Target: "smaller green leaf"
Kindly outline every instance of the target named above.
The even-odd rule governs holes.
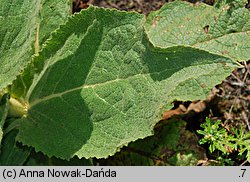
[[[11,166],[15,165],[16,166],[20,166],[24,164],[24,163],[27,159],[30,153],[30,148],[22,146],[19,144],[17,144],[15,138],[17,134],[17,130],[13,130],[4,136],[2,143],[0,157],[0,165],[3,166]]]
[[[149,38],[153,45],[160,47],[169,47],[179,45],[183,45],[201,49],[220,55],[231,58],[234,60],[245,61],[250,59],[250,48],[249,44],[250,40],[250,12],[244,7],[245,3],[241,0],[239,1],[234,1],[220,4],[219,8],[210,6],[203,3],[196,5],[186,2],[177,1],[172,3],[168,3],[158,11],[151,13],[148,17],[145,27]]]
[[[40,51],[40,48],[49,37],[52,32],[62,23],[66,21],[71,12],[71,0],[42,0],[38,1],[26,0],[15,0],[11,1],[7,0],[0,0],[0,70],[0,91],[10,85],[24,69],[32,60],[32,56]]]

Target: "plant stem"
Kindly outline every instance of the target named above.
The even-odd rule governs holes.
[[[20,118],[26,115],[27,113],[27,106],[23,103],[22,103],[19,101],[13,98],[10,98],[9,103],[9,109],[8,116],[11,117],[16,117]]]

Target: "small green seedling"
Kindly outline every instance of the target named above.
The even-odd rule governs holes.
[[[212,154],[216,150],[220,151],[226,156],[233,152],[238,152],[238,155],[241,155],[246,154],[247,160],[250,161],[250,132],[246,133],[244,128],[240,126],[240,129],[233,128],[232,127],[230,132],[225,129],[221,124],[220,120],[216,121],[212,121],[210,118],[206,118],[206,122],[203,124],[201,124],[201,128],[203,128],[203,130],[199,130],[196,132],[204,136],[203,137],[199,142],[201,144],[205,144],[206,142],[209,146],[209,150]]]

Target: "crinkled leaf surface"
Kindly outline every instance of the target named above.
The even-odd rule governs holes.
[[[8,85],[15,79],[31,60],[31,58],[34,53],[38,53],[40,47],[49,36],[51,32],[55,30],[58,26],[58,25],[66,20],[71,10],[70,0],[4,0],[0,0],[0,91]]]
[[[179,45],[184,45],[205,50],[210,52],[229,57],[235,60],[242,61],[250,60],[250,11],[245,8],[245,1],[237,1],[231,1],[231,3],[221,5],[220,8],[207,5],[203,3],[196,5],[186,2],[177,1],[172,3],[168,3],[158,11],[151,13],[149,16],[145,27],[150,40],[155,46],[164,47],[169,47]]]
[[[189,47],[178,46],[165,49],[154,48],[148,41],[144,34],[144,24],[145,20],[143,15],[93,7],[90,8],[74,16],[54,34],[51,39],[35,61],[40,72],[35,78],[27,94],[28,112],[26,116],[19,120],[20,124],[19,133],[17,139],[27,145],[35,147],[36,151],[41,151],[49,156],[55,156],[68,159],[75,156],[88,158],[92,157],[103,158],[112,155],[123,146],[132,141],[151,135],[154,125],[160,120],[162,108],[165,104],[169,105],[174,99],[185,100],[192,100],[205,98],[212,87],[226,77],[235,66],[234,62],[227,58]]]

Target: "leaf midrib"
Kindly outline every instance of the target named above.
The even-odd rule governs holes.
[[[158,72],[144,73],[142,73],[126,77],[127,78],[119,78],[112,80],[107,81],[105,82],[93,84],[84,84],[78,87],[73,88],[65,91],[49,95],[42,98],[37,99],[33,101],[28,104],[28,108],[31,108],[40,103],[54,98],[61,97],[61,96],[66,94],[69,93],[79,90],[84,89],[94,89],[95,87],[102,86],[109,84],[115,83],[121,81],[125,81],[132,78],[142,76],[146,77],[145,76],[153,74],[160,74],[168,70],[173,70],[178,68],[171,69],[167,69],[169,68],[162,70]],[[211,74],[209,73],[213,71],[213,69],[209,71],[210,72],[205,74]],[[195,75],[198,77],[201,75]],[[196,79],[196,77],[193,78]],[[189,77],[188,79],[190,79]]]

